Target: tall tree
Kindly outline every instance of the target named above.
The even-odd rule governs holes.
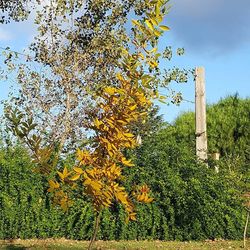
[[[17,64],[18,75],[17,79],[20,87],[20,95],[13,97],[11,104],[6,106],[6,114],[10,113],[9,108],[15,106],[21,111],[34,118],[39,136],[46,139],[48,145],[57,142],[57,147],[61,150],[74,149],[86,140],[86,132],[83,128],[89,113],[95,106],[94,94],[105,85],[116,84],[117,62],[121,56],[121,49],[128,46],[129,37],[126,28],[127,22],[127,17],[133,9],[136,15],[142,15],[150,5],[150,1],[133,0],[119,1],[110,0],[106,1],[99,0],[95,1],[57,1],[51,0],[39,10],[37,10],[36,19],[39,32],[30,48],[32,53],[25,58],[29,62]],[[154,73],[154,81],[160,86],[167,86],[171,80],[182,82],[187,80],[187,72],[176,69],[166,72],[164,79],[160,79],[160,72],[157,64]],[[13,67],[11,60],[14,56],[9,52],[6,62]],[[170,50],[168,47],[163,55],[170,60]],[[151,43],[156,43],[158,36]],[[158,58],[154,58],[158,61],[160,54],[158,52]],[[163,96],[160,101],[165,101]]]
[[[164,101],[165,97],[159,94],[159,88],[167,85],[171,80],[180,81],[185,81],[187,72],[174,69],[167,74],[163,81],[158,63],[161,57],[169,58],[158,49],[158,42],[163,32],[170,29],[166,26],[161,24],[168,9],[166,5],[168,1],[159,0],[135,1],[105,1],[101,0],[93,1],[58,1],[52,0],[39,11],[35,21],[38,25],[38,34],[30,47],[32,54],[26,58],[30,63],[42,66],[41,70],[32,70],[29,63],[22,63],[15,66],[9,56],[6,63],[14,66],[18,71],[18,81],[21,87],[20,96],[12,100],[18,108],[13,110],[11,106],[6,107],[6,116],[9,121],[9,128],[28,145],[40,172],[49,174],[49,190],[53,195],[55,202],[61,205],[65,211],[71,206],[73,200],[81,196],[82,191],[89,196],[97,215],[93,241],[96,235],[100,213],[106,207],[110,207],[115,200],[124,205],[129,219],[134,220],[136,215],[133,200],[146,203],[153,201],[149,196],[149,188],[145,185],[138,187],[129,195],[122,184],[125,179],[122,174],[124,168],[133,166],[132,160],[125,158],[124,149],[134,148],[137,144],[136,136],[131,129],[133,124],[145,120],[155,98]],[[58,161],[61,151],[79,147],[79,141],[88,138],[88,143],[77,150],[77,157],[76,166],[59,166]],[[137,19],[132,21],[133,26],[129,35],[126,28],[127,18],[133,8]]]

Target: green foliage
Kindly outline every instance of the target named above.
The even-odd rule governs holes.
[[[137,221],[126,224],[124,220],[126,213],[120,204],[115,204],[108,210],[103,210],[98,238],[105,240],[138,239],[187,240],[212,239],[216,238],[235,239],[241,238],[244,227],[245,213],[240,196],[243,189],[248,189],[249,175],[246,167],[249,162],[248,147],[249,133],[246,129],[250,122],[245,118],[249,117],[249,100],[238,99],[235,105],[235,97],[229,97],[216,104],[208,107],[208,132],[210,148],[221,144],[220,151],[222,155],[221,160],[215,164],[219,166],[220,172],[216,173],[213,167],[208,168],[197,162],[195,155],[194,114],[190,113],[183,114],[175,121],[174,125],[165,126],[162,130],[155,129],[153,134],[147,133],[143,134],[141,147],[132,152],[125,152],[134,159],[137,167],[127,169],[126,176],[129,176],[126,183],[126,190],[132,190],[135,185],[147,182],[151,188],[155,200],[152,204],[144,205],[137,204]],[[82,201],[76,201],[74,206],[69,210],[66,217],[61,211],[51,206],[49,198],[46,194],[46,187],[42,178],[31,171],[32,167],[31,161],[24,150],[19,147],[12,148],[0,149],[0,238],[62,237],[89,240],[92,234],[94,215],[90,204],[86,199]],[[153,127],[157,128],[157,119],[152,119]],[[231,138],[235,131],[241,131],[237,137]],[[222,130],[217,128],[224,124],[229,124]],[[211,161],[209,166],[213,166],[216,162]],[[231,143],[233,139],[235,143]]]
[[[207,106],[207,126],[208,144],[209,154],[216,152],[220,153],[221,157],[226,160],[232,159],[240,161],[237,165],[242,167],[250,161],[250,111],[250,99],[240,99],[237,94],[221,100],[216,104]],[[195,144],[195,116],[193,112],[187,112],[177,118],[174,125],[178,131],[177,140],[185,141],[190,146],[194,148]]]
[[[39,176],[31,171],[32,167],[31,161],[26,152],[19,147],[13,148],[9,148],[4,149],[0,149],[0,209],[1,210],[0,217],[0,238],[15,238],[19,237],[22,238],[45,237],[53,236],[51,234],[56,234],[59,220],[58,219],[59,213],[52,209],[48,198],[44,193],[44,188],[45,181]],[[52,210],[51,214],[47,211]]]
[[[240,99],[237,94],[235,96],[231,96],[225,99],[220,101],[217,105],[212,105],[208,107],[208,129],[209,147],[212,151],[210,152],[217,151],[220,153],[222,157],[227,157],[230,155],[235,158],[238,156],[244,161],[249,163],[250,161],[250,99]]]
[[[225,172],[215,173],[215,171],[197,162],[194,154],[186,144],[186,142],[181,142],[175,141],[175,135],[179,129],[174,127],[169,127],[158,134],[145,143],[138,152],[138,160],[139,170],[134,173],[134,181],[138,180],[141,181],[146,180],[151,188],[156,200],[153,205],[158,209],[157,214],[161,215],[161,220],[165,219],[167,222],[164,229],[161,223],[153,225],[159,227],[157,231],[158,237],[165,240],[185,240],[213,238],[240,238],[243,225],[242,217],[243,211],[240,200],[236,198],[238,194],[237,187],[237,180],[231,176],[228,176]],[[143,224],[148,228],[151,228],[150,219]],[[154,213],[147,212],[148,219],[154,217]]]

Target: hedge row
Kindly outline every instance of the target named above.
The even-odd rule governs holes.
[[[128,169],[126,174],[127,178],[126,183],[128,189],[137,184],[146,183],[151,187],[155,200],[152,204],[137,206],[137,221],[126,224],[124,211],[117,203],[109,210],[105,210],[102,215],[101,226],[98,237],[105,240],[140,239],[181,240],[194,240],[219,238],[230,239],[239,239],[242,235],[244,226],[245,214],[240,197],[242,188],[246,188],[249,181],[249,172],[246,168],[249,158],[241,152],[247,152],[247,132],[236,122],[235,115],[229,123],[230,129],[238,127],[243,131],[234,137],[235,144],[225,145],[226,150],[222,151],[222,159],[219,163],[209,162],[209,168],[197,162],[193,146],[194,141],[193,132],[192,118],[191,113],[184,115],[177,119],[174,126],[168,126],[153,135],[143,139],[143,145],[135,151],[127,153],[136,161],[136,167]],[[19,146],[0,148],[0,239],[13,238],[33,238],[62,237],[85,240],[90,239],[93,227],[94,218],[90,203],[86,200],[75,201],[74,205],[67,213],[63,213],[59,208],[53,206],[47,193],[47,182],[40,176],[32,171],[32,164],[25,150]],[[236,146],[239,158],[234,167],[229,169],[228,163],[235,162],[233,155]],[[209,135],[216,140],[220,137],[224,139],[227,128],[223,135]],[[250,107],[238,114],[244,121],[244,116]],[[220,172],[216,173],[213,168],[215,164],[219,165]],[[223,145],[213,141],[219,151]],[[209,126],[210,131],[216,131],[216,127]],[[223,122],[213,116],[213,119],[217,119],[217,125]]]
[[[181,149],[173,145],[161,143],[168,139],[168,134],[161,133],[153,140],[155,144],[148,147],[147,143],[138,151],[142,157],[137,159],[137,167],[130,170],[127,186],[147,182],[151,187],[156,201],[148,205],[138,205],[138,211],[137,222],[125,223],[125,215],[123,209],[117,205],[103,213],[99,238],[108,240],[115,239],[150,239],[173,240],[194,240],[210,238],[221,238],[236,239],[241,237],[244,220],[244,212],[241,206],[241,202],[237,197],[237,180],[224,172],[217,174],[212,170],[198,164],[194,158],[190,157],[187,147]],[[30,238],[63,237],[75,239],[90,239],[94,219],[90,204],[86,201],[75,202],[74,206],[65,214],[58,208],[52,206],[46,191],[46,181],[31,171],[32,167],[29,159],[22,148],[0,150],[0,156],[0,238]]]

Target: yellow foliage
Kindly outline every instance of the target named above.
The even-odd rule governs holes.
[[[133,160],[128,160],[124,157],[123,156],[121,160],[122,164],[124,164],[126,166],[131,167],[135,165],[131,162]]]
[[[60,186],[58,182],[57,181],[49,180],[49,184],[50,188],[49,187],[48,192],[53,192],[54,190],[59,188]]]
[[[95,211],[100,211],[105,207],[109,207],[115,199],[124,206],[128,215],[128,220],[136,220],[136,213],[132,199],[140,202],[149,203],[153,201],[149,194],[151,190],[145,185],[138,187],[133,193],[132,197],[129,196],[125,189],[121,184],[123,179],[123,168],[134,166],[132,160],[125,157],[123,153],[125,149],[130,149],[137,146],[136,136],[131,129],[131,125],[136,122],[146,120],[150,108],[152,104],[152,99],[156,97],[155,91],[150,86],[154,81],[154,76],[148,73],[143,73],[141,69],[146,65],[151,71],[158,67],[158,59],[159,55],[157,46],[148,46],[153,38],[160,36],[168,27],[164,25],[160,25],[163,19],[163,15],[162,10],[165,4],[164,1],[158,0],[149,1],[151,7],[151,12],[147,12],[143,21],[133,20],[134,30],[134,39],[132,43],[136,47],[132,54],[127,48],[123,48],[121,52],[121,59],[118,63],[117,68],[116,81],[98,91],[95,96],[96,108],[89,112],[89,124],[87,128],[92,130],[93,134],[92,138],[94,147],[86,149],[77,149],[76,155],[79,165],[74,167],[71,172],[65,167],[62,173],[58,172],[59,177],[64,184],[67,180],[72,188],[75,188],[75,183],[83,182],[86,193],[92,200]],[[51,180],[49,191],[55,193],[55,198],[65,211],[70,206],[71,202],[63,191],[58,191],[60,187],[59,183]]]
[[[104,123],[100,121],[96,118],[94,120],[94,124],[98,129],[100,126],[101,125]]]
[[[75,172],[79,174],[83,174],[85,172],[81,169],[83,168],[75,167],[73,168]]]
[[[84,165],[84,164],[88,164],[90,161],[90,154],[87,150],[83,150],[83,151],[79,149],[77,149],[77,159],[80,163]]]
[[[139,186],[136,193],[135,191],[134,194],[135,196],[136,194],[137,193],[136,200],[137,198],[137,201],[145,203],[149,203],[153,201],[153,198],[149,197],[149,194],[150,190],[148,186],[146,185],[144,185],[140,187]]]
[[[57,172],[62,181],[64,181],[71,173],[72,172],[68,172],[67,167],[64,167],[64,168],[63,172],[58,172],[60,171]]]
[[[79,174],[77,174],[73,176],[69,179],[72,181],[75,181],[79,179],[81,175]]]

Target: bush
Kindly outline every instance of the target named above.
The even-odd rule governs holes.
[[[133,189],[133,185],[144,183],[148,183],[152,190],[155,200],[152,204],[144,205],[137,204],[137,222],[125,223],[125,212],[121,206],[115,205],[109,210],[105,210],[102,216],[98,239],[109,240],[136,239],[185,240],[195,240],[221,238],[228,239],[237,239],[241,237],[244,226],[245,214],[239,198],[241,191],[249,185],[249,129],[249,117],[250,109],[249,100],[241,100],[236,97],[230,97],[208,108],[208,129],[209,147],[212,151],[217,150],[221,153],[222,157],[219,162],[209,162],[209,168],[197,161],[195,154],[194,113],[186,113],[177,118],[174,125],[165,126],[161,131],[154,130],[154,135],[145,132],[142,146],[132,152],[126,152],[135,159],[136,167],[125,170],[128,181],[126,181],[127,188]],[[19,146],[0,148],[0,238],[32,238],[63,237],[81,240],[89,240],[93,229],[94,216],[88,200],[76,201],[71,209],[64,215],[60,209],[53,206],[47,193],[47,181],[32,171],[33,166],[27,152]],[[220,170],[217,174],[213,167],[216,163]],[[154,120],[153,128],[157,127]]]
[[[46,196],[46,183],[39,175],[32,172],[32,165],[30,159],[25,151],[20,147],[8,148],[4,149],[0,149],[0,209],[1,210],[0,217],[0,239],[13,238],[19,238],[50,237],[56,234],[59,223],[58,217],[60,213],[51,207],[49,197]]]
[[[151,205],[151,209],[147,212],[149,220],[144,222],[149,228],[158,227],[157,233],[153,237],[166,240],[190,240],[222,238],[235,239],[241,237],[243,225],[243,210],[241,204],[241,200],[237,198],[239,183],[236,176],[228,175],[227,171],[222,171],[217,174],[214,170],[201,163],[197,162],[195,155],[186,142],[175,141],[175,133],[178,133],[178,129],[174,127],[169,127],[148,140],[144,144],[137,152],[137,161],[138,169],[131,169],[132,175],[131,183],[136,182],[148,182],[155,197],[155,202]],[[157,224],[150,224],[155,212],[159,218]]]

